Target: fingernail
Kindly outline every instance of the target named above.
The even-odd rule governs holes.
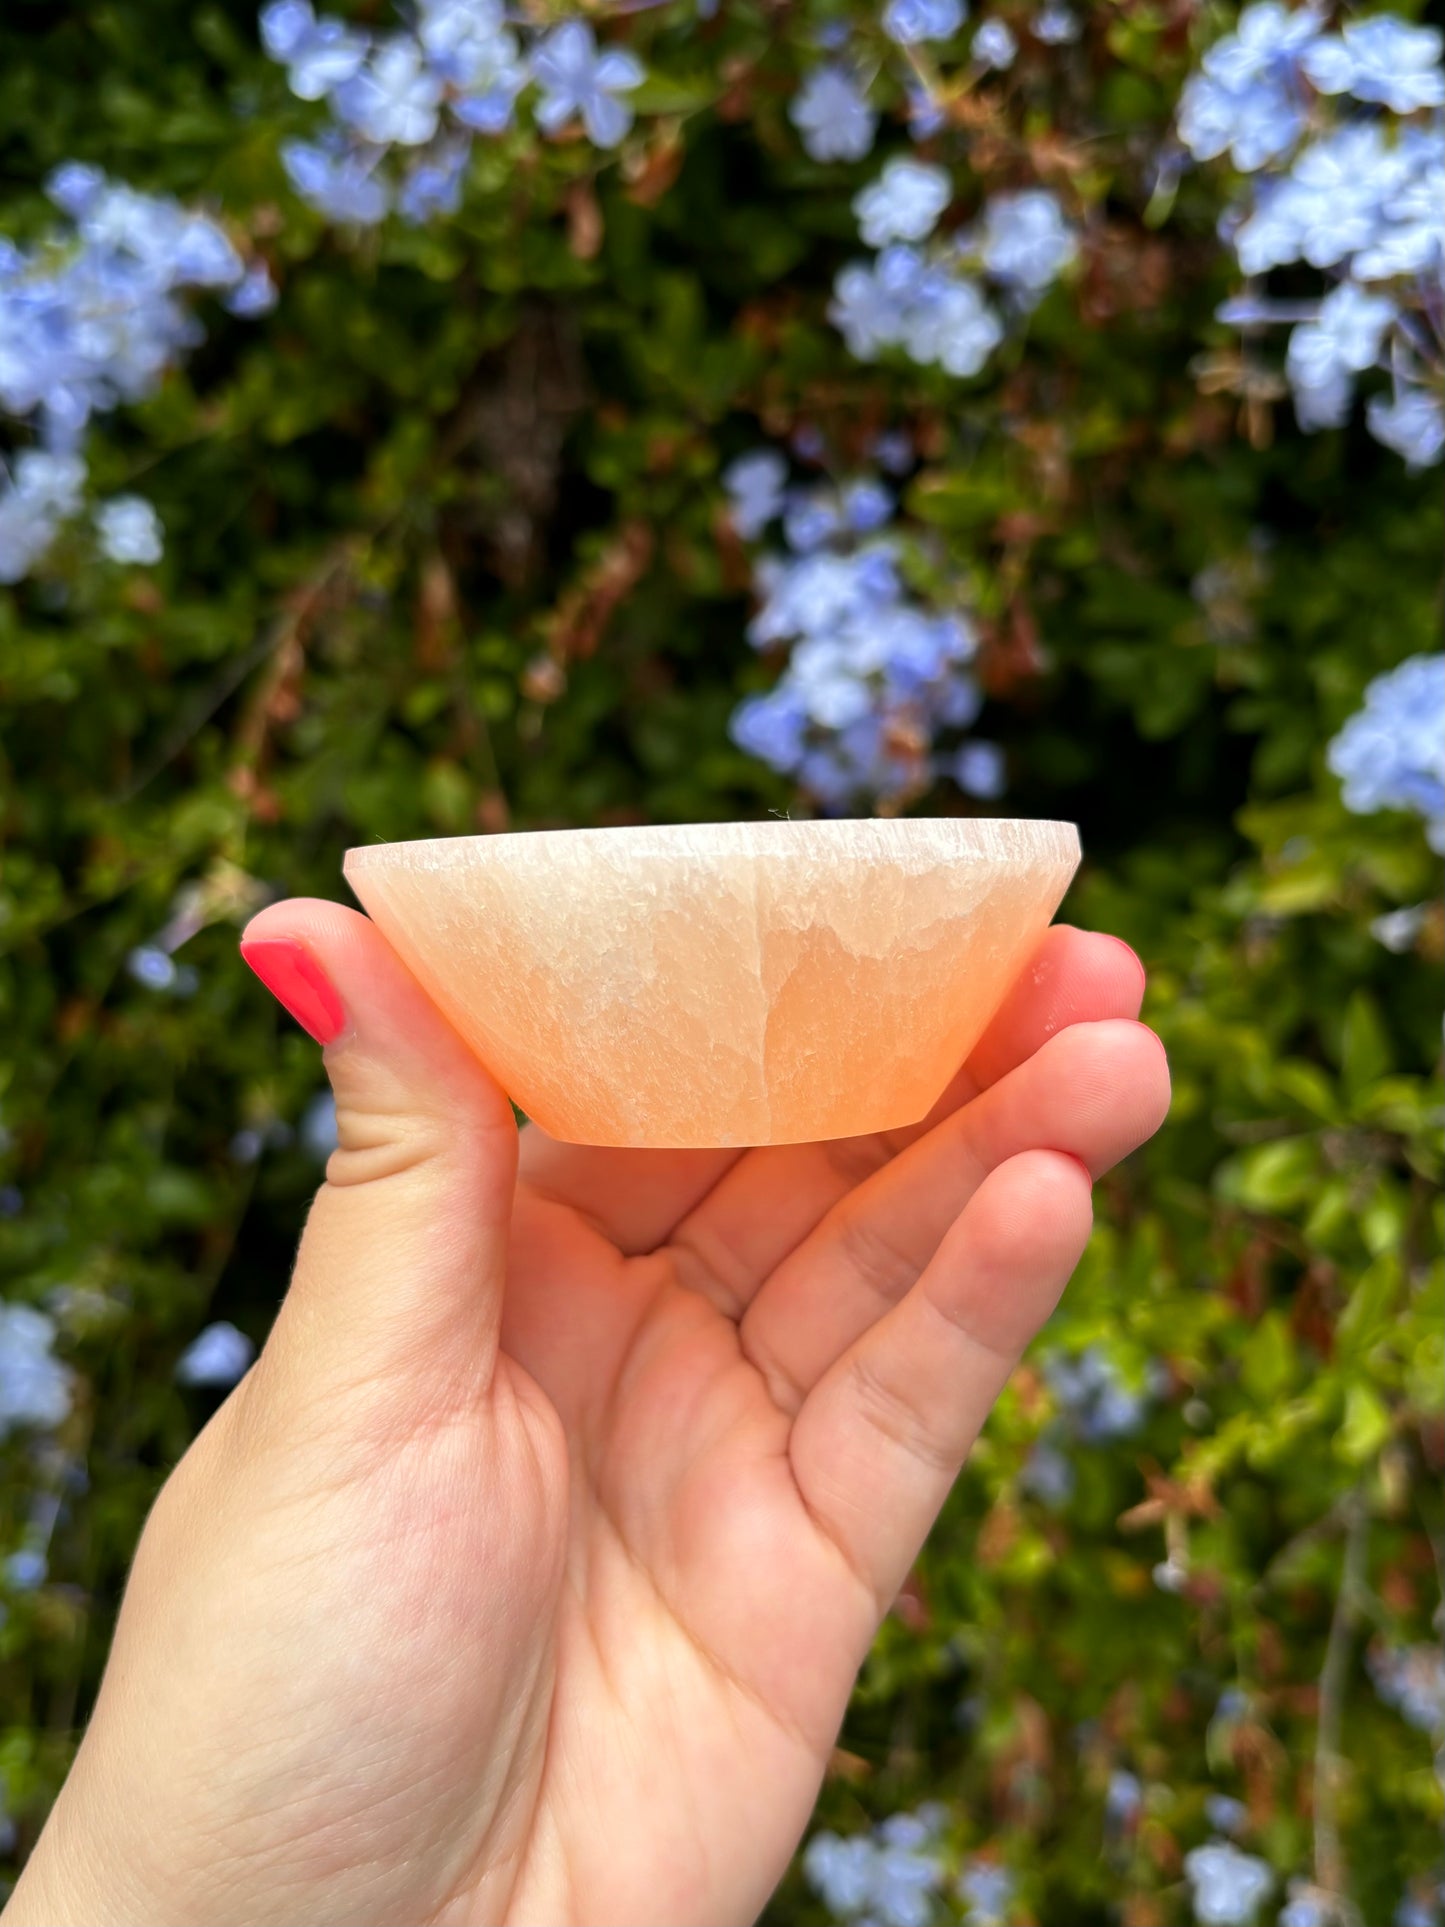
[[[289,1013],[323,1047],[335,1040],[346,1024],[344,1006],[327,976],[302,944],[292,939],[259,939],[241,942],[240,951],[246,963]]]
[[[1147,984],[1147,973],[1144,964],[1132,947],[1124,940],[1109,933],[1099,933],[1121,950],[1129,960],[1138,977],[1139,988],[1141,996]]]

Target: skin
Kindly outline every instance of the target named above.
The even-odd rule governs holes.
[[[340,1134],[267,1347],[167,1480],[140,1541],[101,1693],[72,1772],[7,1910],[5,1927],[322,1923],[741,1923],[757,1916],[803,1834],[859,1667],[995,1398],[1064,1287],[1090,1233],[1090,1182],[1158,1128],[1169,1103],[1165,1053],[1137,1018],[1144,971],[1116,940],[1056,927],[929,1121],[885,1138],[729,1153],[646,1153],[564,1147],[514,1123],[510,1107],[367,920],[333,903],[296,901],[268,908],[246,934],[299,939],[339,990],[349,1025],[326,1052]]]

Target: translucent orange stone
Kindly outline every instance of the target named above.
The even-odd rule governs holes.
[[[1040,939],[1079,863],[1078,832],[1069,824],[1014,820],[912,819],[751,823],[542,832],[421,841],[352,849],[344,872],[366,910],[457,1030],[523,1111],[550,1133],[565,1140],[615,1146],[706,1147],[795,1142],[846,1136],[917,1123],[937,1100]]]

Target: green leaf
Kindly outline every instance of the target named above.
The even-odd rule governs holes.
[[[1391,1434],[1392,1424],[1389,1411],[1376,1392],[1368,1385],[1356,1383],[1349,1387],[1346,1396],[1344,1422],[1335,1440],[1335,1449],[1338,1456],[1352,1464],[1361,1464],[1375,1456]]]
[[[1389,1041],[1376,1004],[1369,992],[1361,987],[1351,995],[1345,1009],[1341,1037],[1341,1071],[1346,1092],[1353,1099],[1392,1069]]]
[[[1312,1138],[1290,1137],[1258,1146],[1229,1161],[1221,1168],[1219,1183],[1223,1195],[1248,1209],[1270,1213],[1287,1211],[1303,1202],[1315,1189],[1319,1175],[1318,1147]]]

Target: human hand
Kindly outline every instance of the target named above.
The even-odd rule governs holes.
[[[305,1230],[292,1282],[263,1353],[168,1479],[142,1536],[92,1724],[5,1917],[7,1927],[400,1922],[741,1923],[758,1914],[804,1829],[858,1669],[999,1389],[1060,1294],[1090,1231],[1090,1181],[1158,1128],[1169,1101],[1163,1049],[1137,1021],[1143,970],[1116,940],[1056,927],[927,1124],[882,1138],[740,1152],[631,1152],[562,1146],[514,1124],[510,1106],[365,918],[331,903],[295,900],[264,911],[245,934],[319,978],[308,1007],[337,1097],[339,1143]]]

